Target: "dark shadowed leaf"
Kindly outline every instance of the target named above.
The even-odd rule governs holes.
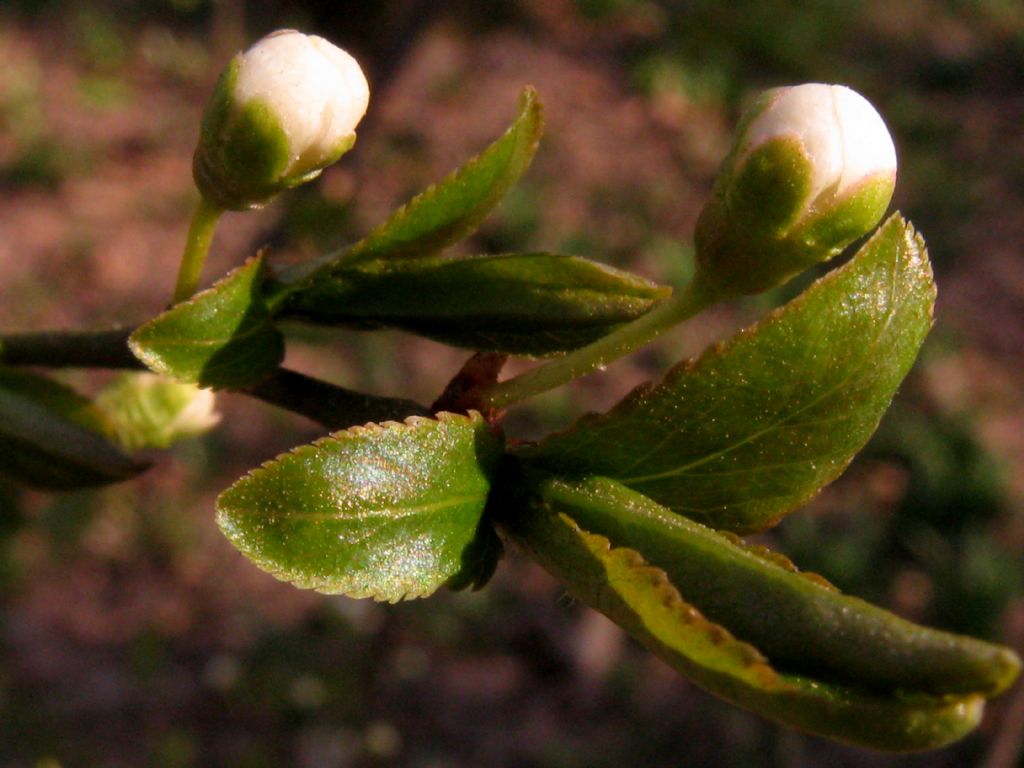
[[[502,444],[478,414],[467,416],[441,413],[436,420],[414,416],[403,423],[392,422],[349,429],[283,455],[236,482],[218,501],[217,523],[233,544],[265,571],[304,588],[389,601],[427,596],[446,583],[458,588],[489,577],[499,550],[493,530],[482,517],[490,485],[490,477]]]
[[[139,328],[131,336],[129,344],[134,354],[153,371],[190,383],[219,389],[242,388],[256,383],[277,367],[283,358],[284,348],[281,334],[273,325],[262,295],[264,269],[262,255],[251,259],[208,289],[173,307]]]
[[[292,297],[283,314],[318,323],[399,328],[458,346],[528,355],[541,355],[580,347],[646,312],[658,300],[667,296],[671,291],[634,275],[578,257],[545,253],[528,253],[454,258],[438,257],[376,263],[339,272]]]
[[[146,465],[132,460],[115,447],[106,437],[103,418],[90,402],[72,390],[50,379],[31,373],[0,369],[0,473],[16,481],[35,487],[53,490],[74,490],[123,481],[137,475],[146,469]]]
[[[743,532],[767,527],[800,505],[841,472],[873,432],[914,359],[931,323],[934,288],[924,244],[904,219],[894,215],[848,264],[821,279],[795,300],[731,340],[672,370],[660,385],[640,388],[606,415],[585,417],[570,429],[521,452],[530,463],[560,474],[594,474],[612,477],[677,512],[717,528]]]

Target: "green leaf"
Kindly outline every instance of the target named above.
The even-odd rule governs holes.
[[[749,548],[737,539],[675,514],[642,495],[610,479],[593,477],[577,482],[550,480],[540,483],[539,495],[552,511],[566,514],[587,530],[607,537],[616,545],[640,551],[647,562],[664,570],[681,595],[711,620],[727,627],[732,634],[756,646],[778,668],[831,682],[874,690],[904,690],[937,695],[974,693],[992,696],[1006,689],[1020,672],[1020,661],[1010,649],[914,624],[860,599],[842,594],[816,574],[802,574],[783,556],[762,548]]]
[[[489,576],[497,550],[492,529],[483,518],[493,467],[501,451],[500,442],[478,413],[465,416],[442,413],[434,420],[415,416],[402,423],[373,424],[340,432],[275,459],[235,483],[218,499],[217,524],[233,544],[265,571],[300,587],[390,601],[427,596],[446,583],[461,587]]]
[[[705,618],[679,591],[661,569],[649,565],[637,551],[612,544],[607,538],[582,530],[568,515],[556,513],[543,504],[529,505],[508,522],[510,534],[555,576],[564,582],[571,595],[605,614],[674,668],[710,692],[784,725],[860,746],[889,751],[912,751],[938,748],[963,737],[979,724],[984,708],[984,699],[978,695],[938,696],[905,692],[873,693],[779,672],[755,647],[734,637],[727,629]]]
[[[527,253],[455,258],[438,257],[376,263],[340,271],[292,297],[283,314],[318,323],[399,328],[458,346],[538,356],[581,346],[646,312],[656,302],[671,291],[641,278],[583,258],[546,253]]]
[[[283,284],[278,286],[276,300],[299,288],[314,287],[339,268],[373,261],[418,258],[434,255],[470,235],[502,199],[529,166],[537,149],[543,125],[541,105],[534,90],[527,87],[521,96],[519,114],[507,131],[485,150],[437,184],[428,188],[394,213],[387,221],[351,247],[307,264],[300,265],[281,275]]]
[[[600,475],[611,477],[681,514],[717,528],[745,532],[772,525],[838,476],[869,438],[914,359],[931,323],[934,288],[924,243],[899,216],[893,216],[848,264],[826,276],[779,311],[695,360],[675,367],[658,386],[640,388],[605,415],[586,417],[569,429],[521,452],[530,463],[557,474]]]
[[[112,429],[104,413],[89,399],[70,387],[49,377],[28,371],[0,366],[0,391],[26,398],[67,420],[93,432],[107,436],[112,436]]]
[[[185,382],[218,389],[243,388],[256,383],[277,367],[284,357],[283,337],[273,325],[263,297],[264,265],[262,255],[251,259],[208,289],[173,307],[136,330],[128,340],[132,352],[153,371]]]
[[[20,483],[49,490],[74,490],[123,481],[142,473],[148,466],[134,461],[120,451],[106,439],[104,419],[86,399],[55,381],[34,374],[0,369],[0,473]]]
[[[473,232],[529,167],[538,146],[543,127],[542,108],[535,90],[527,87],[520,96],[519,115],[502,136],[482,152],[436,185],[430,187],[396,212],[383,224],[353,246],[345,258],[347,263],[363,263],[373,260],[418,257],[433,254],[463,239]]]

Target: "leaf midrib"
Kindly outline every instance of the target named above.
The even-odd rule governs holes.
[[[452,497],[443,501],[427,504],[421,504],[410,507],[376,507],[360,509],[340,509],[336,512],[289,512],[281,515],[285,522],[320,522],[324,521],[341,522],[359,522],[376,518],[384,518],[395,521],[481,501],[487,497],[485,493]],[[263,514],[260,510],[253,509],[249,514]]]
[[[724,447],[712,453],[688,463],[664,472],[628,477],[619,476],[619,480],[625,484],[648,482],[678,476],[739,449],[788,424],[805,412],[812,409],[844,387],[865,367],[865,363],[872,358],[871,352],[877,349],[879,341],[887,332],[895,316],[905,304],[905,302],[896,303],[896,286],[902,276],[902,271],[898,268],[903,259],[898,256],[891,275],[888,305],[890,309],[869,347],[865,348],[860,364],[848,372],[847,376],[803,406],[773,423],[733,444]],[[664,441],[647,453],[645,458],[635,462],[634,466],[652,455],[661,447]]]

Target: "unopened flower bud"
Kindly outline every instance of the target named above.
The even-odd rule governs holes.
[[[325,39],[291,30],[278,30],[234,57],[223,72],[204,113],[199,141],[194,155],[193,172],[198,189],[210,202],[225,210],[239,210],[261,206],[281,191],[317,177],[324,168],[338,160],[355,142],[355,129],[368,107],[369,89],[364,74],[354,58]]]
[[[889,205],[895,185],[896,157],[892,139],[880,115],[864,97],[844,86],[813,83],[769,90],[762,94],[741,119],[735,143],[720,172],[712,198],[702,212],[695,231],[700,277],[710,288],[728,294],[756,293],[778,285],[814,264],[829,259],[875,227]]]
[[[105,415],[121,445],[128,450],[147,448],[166,448],[178,441],[203,434],[219,422],[221,416],[215,409],[215,395],[212,390],[199,388],[194,385],[175,381],[147,372],[126,374],[105,387],[96,400],[98,406]]]

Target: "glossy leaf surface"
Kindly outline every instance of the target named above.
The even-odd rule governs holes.
[[[106,438],[104,420],[88,400],[53,380],[32,373],[0,369],[0,472],[14,480],[34,487],[52,490],[72,490],[99,486],[129,479],[145,470],[146,466],[125,455]]]
[[[1019,674],[1020,661],[1010,649],[917,625],[858,598],[845,595],[816,575],[800,573],[785,557],[761,548],[750,548],[731,535],[722,534],[676,514],[608,478],[591,478],[574,483],[552,480],[541,483],[540,496],[551,510],[567,514],[586,530],[608,537],[614,544],[639,551],[647,562],[663,570],[685,600],[738,637],[756,646],[777,668],[833,682],[875,690],[907,690],[937,695],[977,693],[990,696],[1005,690]]]
[[[898,215],[890,219],[847,265],[825,276],[789,304],[727,342],[672,370],[660,385],[639,388],[606,415],[585,417],[570,429],[521,452],[528,461],[559,474],[610,476],[677,512],[717,528],[743,532],[767,527],[800,505],[840,473],[869,438],[914,359],[931,323],[934,288],[923,242]]]
[[[493,466],[502,446],[479,414],[468,416],[440,414],[437,420],[413,416],[405,422],[351,428],[279,457],[234,483],[218,500],[217,523],[233,544],[265,571],[304,588],[389,601],[427,596],[447,582],[460,587],[491,574],[496,549],[493,530],[482,521]]]
[[[546,253],[527,253],[455,258],[438,257],[370,264],[363,268],[341,271],[294,297],[284,312],[317,323],[399,328],[457,346],[530,355],[541,355],[582,346],[646,312],[656,302],[671,291],[641,278],[583,258]]]
[[[813,679],[779,673],[756,648],[735,638],[727,629],[707,619],[684,598],[661,569],[649,565],[636,550],[615,546],[605,537],[582,530],[568,515],[558,513],[538,503],[509,521],[510,534],[564,584],[572,595],[608,616],[675,669],[705,689],[769,719],[815,734],[862,746],[889,751],[910,751],[938,748],[965,736],[979,724],[985,701],[978,695],[944,696],[894,692],[874,694]]]
[[[281,333],[273,325],[262,294],[264,268],[262,256],[256,256],[208,289],[164,312],[135,331],[128,342],[133,353],[153,371],[185,382],[218,389],[242,388],[257,382],[279,365],[285,353]]]

